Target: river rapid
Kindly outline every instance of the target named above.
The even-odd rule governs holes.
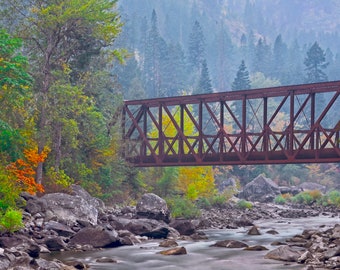
[[[259,220],[254,223],[260,228],[261,235],[251,236],[246,234],[249,228],[227,229],[216,229],[204,230],[204,233],[208,236],[208,240],[192,241],[177,241],[178,245],[186,247],[188,255],[168,256],[158,254],[159,251],[166,249],[158,246],[160,241],[150,240],[134,246],[125,246],[116,248],[93,251],[81,252],[65,252],[48,254],[45,258],[50,260],[55,258],[64,262],[71,261],[82,261],[88,265],[89,269],[104,270],[112,269],[123,270],[132,270],[136,269],[145,270],[155,269],[160,270],[186,269],[199,270],[244,270],[303,269],[304,265],[279,261],[264,259],[265,254],[278,247],[270,244],[275,241],[283,241],[297,234],[301,234],[304,229],[317,229],[326,230],[336,224],[340,223],[339,216],[334,217],[321,215],[317,217],[302,218],[296,219],[285,219],[285,218],[266,220]],[[269,249],[268,251],[247,251],[240,249],[231,249],[216,247],[211,247],[216,241],[228,239],[243,241],[250,246],[261,245]],[[96,260],[104,257],[111,258],[117,261],[117,263],[98,263]],[[273,229],[279,233],[274,235],[265,232]]]

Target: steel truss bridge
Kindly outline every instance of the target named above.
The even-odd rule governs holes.
[[[309,163],[340,162],[340,141],[339,137],[340,129],[340,81],[320,83],[278,87],[197,95],[125,101],[122,112],[123,154],[126,160],[140,167],[159,166],[231,165]]]

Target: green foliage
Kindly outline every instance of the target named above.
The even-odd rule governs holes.
[[[15,208],[16,204],[16,202],[19,198],[19,195],[21,191],[16,185],[16,181],[13,175],[11,175],[5,167],[1,165],[1,161],[0,163],[0,212],[5,212],[7,209],[11,208]]]
[[[168,167],[164,168],[162,177],[158,180],[157,185],[158,194],[163,197],[168,196],[174,193],[175,191],[174,187],[177,183],[177,180],[179,175],[179,171],[178,167]]]
[[[274,200],[275,203],[277,204],[281,204],[282,205],[286,203],[286,199],[281,195],[278,195]]]
[[[336,190],[332,190],[334,191],[330,191],[327,195],[329,199],[330,204],[337,205],[335,206],[340,207],[340,192]]]
[[[171,216],[174,218],[182,217],[185,218],[195,218],[200,216],[200,211],[196,205],[190,200],[186,198],[178,196],[174,196],[174,197],[166,199],[168,205],[171,212]]]
[[[245,64],[244,60],[242,60],[240,67],[239,65],[239,69],[237,72],[236,77],[233,82],[232,85],[232,89],[233,91],[238,90],[246,90],[251,88],[251,83],[249,77],[249,73]]]
[[[17,210],[11,209],[13,208],[8,208],[5,212],[0,218],[0,230],[1,232],[5,232],[12,233],[22,228],[24,225],[22,221],[22,212]]]
[[[333,205],[340,208],[340,192],[336,190],[332,190],[320,198],[319,197],[318,203],[323,205],[324,206]]]
[[[307,204],[307,205],[311,204],[314,200],[312,196],[308,191],[303,191],[305,192],[300,192],[300,193],[292,197],[291,200],[294,203],[303,204]]]
[[[64,170],[57,170],[53,167],[50,167],[47,172],[46,175],[47,178],[45,186],[45,190],[47,191],[56,192],[64,190],[67,190],[73,183],[74,185],[74,179],[73,179],[66,174]]]
[[[326,62],[326,59],[324,51],[320,48],[318,42],[315,42],[310,48],[307,52],[307,55],[304,61],[305,67],[306,65],[306,70],[307,74],[306,83],[311,83],[327,81],[328,79],[327,75],[325,74],[323,70],[327,67],[329,63]]]
[[[237,206],[242,209],[252,209],[253,205],[251,202],[247,201],[242,199],[243,200],[241,200],[237,202]]]

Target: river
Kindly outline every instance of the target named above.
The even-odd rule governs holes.
[[[251,236],[247,235],[247,228],[216,230],[218,229],[204,230],[209,240],[199,241],[178,241],[179,246],[184,246],[187,250],[188,255],[172,256],[166,256],[158,254],[158,252],[165,249],[158,246],[160,241],[150,240],[134,246],[125,246],[117,248],[83,252],[69,252],[55,253],[48,255],[47,259],[51,259],[55,258],[65,262],[78,260],[84,262],[89,265],[90,269],[103,270],[113,269],[122,270],[150,270],[154,269],[161,270],[172,270],[176,269],[197,270],[250,270],[283,269],[287,270],[294,269],[303,269],[304,265],[264,259],[264,255],[269,251],[245,251],[241,249],[231,249],[215,247],[209,247],[217,241],[230,239],[243,241],[250,246],[257,245],[262,245],[271,250],[278,247],[270,245],[274,241],[284,241],[288,238],[297,234],[301,234],[304,229],[320,229],[320,225],[326,225],[320,230],[325,230],[340,222],[339,216],[335,217],[325,216],[318,217],[314,217],[294,219],[260,220],[255,222],[262,234],[257,236]],[[108,257],[118,261],[118,263],[100,263],[96,262],[97,258]],[[280,234],[274,235],[265,232],[271,229],[275,230]]]

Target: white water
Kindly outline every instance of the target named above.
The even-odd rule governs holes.
[[[228,229],[222,230],[204,230],[209,239],[204,241],[178,241],[179,246],[183,246],[187,249],[188,255],[172,256],[167,256],[156,254],[165,248],[158,247],[159,241],[150,241],[137,245],[87,252],[66,252],[52,255],[52,256],[65,262],[77,260],[83,261],[89,265],[90,269],[103,270],[113,269],[122,270],[130,270],[134,269],[147,270],[157,269],[158,270],[188,269],[197,270],[244,270],[303,269],[304,265],[264,259],[264,255],[269,251],[245,251],[241,249],[229,249],[209,246],[220,240],[230,239],[243,241],[250,246],[257,245],[262,245],[271,250],[278,247],[269,245],[274,241],[284,241],[288,238],[297,234],[301,234],[304,229],[319,229],[320,225],[327,225],[320,230],[325,230],[340,222],[340,217],[329,217],[322,216],[315,217],[295,219],[286,219],[258,221],[255,223],[259,228],[262,234],[258,236],[250,236],[246,234],[249,228],[243,228],[232,230]],[[111,263],[97,263],[96,260],[103,257],[108,257],[119,261],[115,264]],[[265,232],[271,229],[275,229],[280,234],[272,235]]]

